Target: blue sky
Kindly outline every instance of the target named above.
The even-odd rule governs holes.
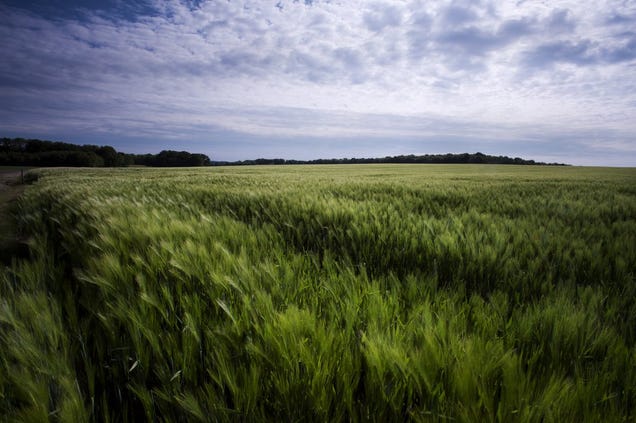
[[[584,165],[636,166],[636,2],[623,0],[577,1],[457,1],[263,0],[259,1],[153,0],[139,1],[109,0],[0,0],[0,136],[34,137],[78,143],[107,144],[125,152],[152,152],[174,149],[205,153],[217,161],[270,157],[305,159],[340,157],[373,157],[402,154],[481,152]]]

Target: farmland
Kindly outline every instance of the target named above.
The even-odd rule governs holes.
[[[16,260],[0,272],[0,416],[19,421],[454,421],[628,421],[636,418],[636,169],[459,165],[327,165],[184,169],[113,169],[36,170],[39,180],[25,190],[19,201],[18,223],[30,246],[30,259]]]

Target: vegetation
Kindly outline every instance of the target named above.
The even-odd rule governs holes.
[[[412,164],[418,163],[423,164],[504,164],[527,165],[564,165],[557,163],[551,163],[549,164],[532,160],[525,160],[519,157],[513,158],[505,156],[493,156],[478,152],[473,154],[466,153],[458,154],[438,154],[387,156],[382,158],[351,158],[304,160],[266,159],[246,160],[234,162],[228,162],[218,161],[211,163],[215,165],[270,165],[293,164],[385,164],[391,163]]]
[[[636,170],[575,167],[367,165],[355,166],[232,167],[176,170],[141,169],[39,170],[39,180],[20,197],[19,223],[30,240],[30,260],[17,260],[0,272],[0,415],[11,421],[487,421],[559,422],[564,421],[633,421],[636,417]]]
[[[0,143],[0,166],[20,166],[53,167],[61,166],[70,167],[120,167],[134,165],[140,165],[162,167],[178,167],[205,166],[210,164],[210,159],[206,155],[188,153],[190,152],[165,150],[157,154],[149,154],[137,155],[118,152],[111,146],[79,145],[61,142],[46,141],[34,139],[28,140],[20,138],[1,138]]]
[[[141,165],[159,167],[183,167],[206,166],[211,164],[210,160],[207,155],[199,154],[194,154],[183,151],[178,152],[169,150],[163,150],[159,154],[153,155],[154,154],[134,155],[134,164]]]
[[[157,154],[127,154],[119,152],[109,146],[80,145],[50,141],[1,138],[0,143],[0,166],[71,167],[121,167],[133,165],[139,165],[155,167],[178,167],[242,165],[277,165],[286,164],[290,165],[309,164],[371,164],[394,163],[413,164],[417,163],[434,164],[502,164],[529,165],[547,165],[549,164],[504,156],[487,155],[479,152],[472,154],[405,155],[380,158],[353,158],[304,160],[265,159],[247,160],[231,162],[223,161],[211,161],[209,157],[203,154],[194,154],[184,151],[164,150]],[[556,162],[548,165],[561,165]]]

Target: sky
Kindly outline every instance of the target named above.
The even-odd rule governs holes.
[[[121,152],[142,153],[173,149],[207,154],[214,160],[269,158],[304,159],[475,152],[578,165],[636,166],[636,0],[401,1],[319,0],[0,0],[0,136],[48,139],[83,144],[111,145]]]

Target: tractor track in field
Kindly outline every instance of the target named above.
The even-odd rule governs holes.
[[[24,190],[25,185],[21,183],[21,171],[4,171],[0,170],[0,263],[9,264],[14,257],[21,257],[26,253],[27,249],[23,239],[19,236],[15,222],[14,216],[12,216],[11,210],[17,199]]]

